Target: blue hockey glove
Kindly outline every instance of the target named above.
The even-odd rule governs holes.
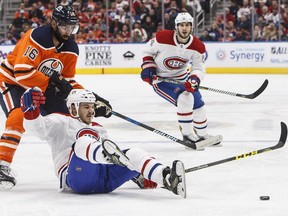
[[[21,97],[21,109],[24,113],[29,112],[35,111],[41,104],[45,104],[46,98],[43,93],[39,87],[32,87],[34,88],[27,89],[23,94]]]
[[[141,66],[142,70],[141,75],[142,80],[149,83],[150,84],[152,84],[153,80],[157,79],[156,65],[154,61],[144,61],[142,65]]]
[[[188,79],[186,83],[185,81],[185,85],[184,83],[186,91],[190,92],[194,93],[192,92],[196,92],[199,88],[200,83],[200,79],[195,75],[191,75]]]

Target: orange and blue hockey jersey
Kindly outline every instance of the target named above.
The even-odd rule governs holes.
[[[10,84],[18,85],[26,89],[30,87],[39,86],[43,92],[48,87],[49,77],[45,76],[43,73],[55,71],[59,73],[75,88],[84,88],[73,80],[76,72],[76,64],[79,53],[78,47],[75,41],[71,39],[63,42],[61,47],[56,48],[53,42],[53,30],[51,26],[44,26],[27,31],[20,41],[17,44],[14,49],[1,64],[0,71],[0,81]]]

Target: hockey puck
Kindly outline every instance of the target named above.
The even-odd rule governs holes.
[[[268,196],[260,196],[260,200],[269,200],[271,198]]]

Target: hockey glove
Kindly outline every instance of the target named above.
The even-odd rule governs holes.
[[[34,119],[38,117],[40,113],[40,112],[39,108],[41,104],[45,104],[46,98],[43,93],[39,87],[32,87],[34,88],[27,89],[23,94],[20,99],[21,109],[24,114],[24,117],[27,119]]]
[[[185,81],[185,85],[184,83],[186,91],[190,92],[194,93],[192,92],[196,92],[199,88],[200,83],[200,79],[195,75],[191,75],[188,79],[186,83]]]
[[[108,101],[103,98],[99,96],[93,92],[94,96],[95,96],[96,100],[95,112],[94,117],[102,117],[100,116],[107,118],[111,117],[112,113],[112,107],[109,102],[110,101]]]
[[[58,95],[64,99],[66,99],[68,95],[72,89],[72,87],[70,83],[62,77],[59,73],[55,72],[51,74],[50,79],[50,83],[54,84],[57,88],[57,89],[61,90],[56,94]]]
[[[153,80],[157,79],[156,66],[155,62],[153,61],[144,61],[142,65],[141,66],[142,70],[141,75],[142,80],[149,83],[150,84],[152,84]]]

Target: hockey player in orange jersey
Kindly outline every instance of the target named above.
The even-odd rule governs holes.
[[[13,50],[1,64],[0,69],[0,104],[7,118],[4,131],[0,137],[0,189],[7,189],[11,188],[16,184],[16,180],[12,174],[10,167],[15,152],[24,132],[23,123],[23,113],[20,108],[20,98],[26,89],[37,86],[44,92],[47,99],[45,104],[41,105],[41,114],[44,115],[55,112],[65,113],[69,113],[65,99],[73,88],[80,89],[84,88],[74,80],[76,64],[79,53],[78,47],[76,43],[70,36],[78,32],[78,19],[77,15],[72,7],[59,5],[54,9],[51,21],[51,25],[29,30],[18,43]],[[95,117],[99,116],[110,117],[112,108],[108,101],[95,94],[98,105],[95,111]]]

